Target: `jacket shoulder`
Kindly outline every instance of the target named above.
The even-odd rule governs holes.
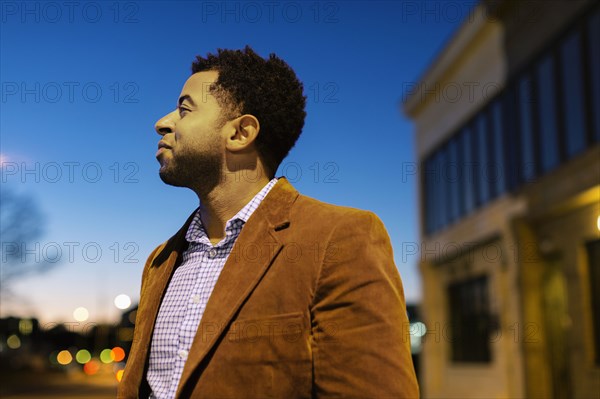
[[[360,209],[352,207],[333,204],[321,201],[306,195],[300,194],[295,204],[292,215],[303,214],[308,213],[313,221],[328,222],[332,222],[336,220],[341,222],[346,221],[368,221],[383,224],[378,216],[372,211]]]

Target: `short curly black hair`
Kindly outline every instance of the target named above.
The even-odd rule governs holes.
[[[303,94],[303,86],[290,66],[274,54],[270,54],[268,59],[263,59],[249,45],[242,50],[217,49],[217,54],[208,53],[206,57],[197,56],[192,65],[192,74],[203,71],[214,70],[219,73],[213,91],[217,100],[231,112],[254,115],[260,121],[260,131],[256,141],[257,149],[271,177],[294,145],[301,134],[306,114],[305,110],[306,98]]]

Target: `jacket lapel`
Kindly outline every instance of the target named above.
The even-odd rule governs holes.
[[[175,235],[165,243],[164,247],[152,261],[147,273],[145,280],[148,281],[148,286],[143,288],[142,294],[146,300],[143,309],[145,316],[143,320],[148,323],[144,332],[145,345],[149,345],[155,322],[161,302],[169,282],[177,265],[181,262],[182,253],[187,249],[189,243],[185,240],[185,236],[197,210],[190,215],[185,223]]]
[[[141,295],[141,300],[138,307],[136,319],[136,324],[133,344],[139,349],[130,351],[135,355],[127,360],[127,373],[131,372],[132,376],[126,376],[134,382],[128,385],[139,387],[144,385],[143,380],[148,359],[149,350],[155,322],[162,298],[175,268],[180,260],[181,255],[186,248],[188,243],[185,239],[185,235],[195,213],[195,210],[180,230],[164,244],[156,250],[156,256],[148,261],[152,262],[145,272]]]
[[[229,324],[244,302],[259,282],[283,247],[283,243],[277,238],[277,231],[287,228],[290,224],[289,217],[289,209],[299,194],[285,178],[279,178],[278,182],[272,189],[246,223],[236,241],[219,277],[207,304],[185,365],[176,397],[180,397],[182,390],[194,371],[201,366],[204,359]]]

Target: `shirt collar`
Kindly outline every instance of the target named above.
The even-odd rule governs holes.
[[[239,211],[231,218],[226,223],[226,236],[230,236],[233,229],[240,224],[243,226],[264,199],[268,193],[276,183],[278,179],[277,178],[273,178]],[[198,209],[189,227],[185,237],[188,242],[194,242],[205,241],[210,242],[207,236],[200,217],[200,212]]]

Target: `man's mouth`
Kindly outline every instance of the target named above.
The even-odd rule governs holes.
[[[170,150],[171,148],[169,145],[161,141],[158,144],[158,149],[156,153],[156,157],[157,157],[162,153],[167,150]]]

